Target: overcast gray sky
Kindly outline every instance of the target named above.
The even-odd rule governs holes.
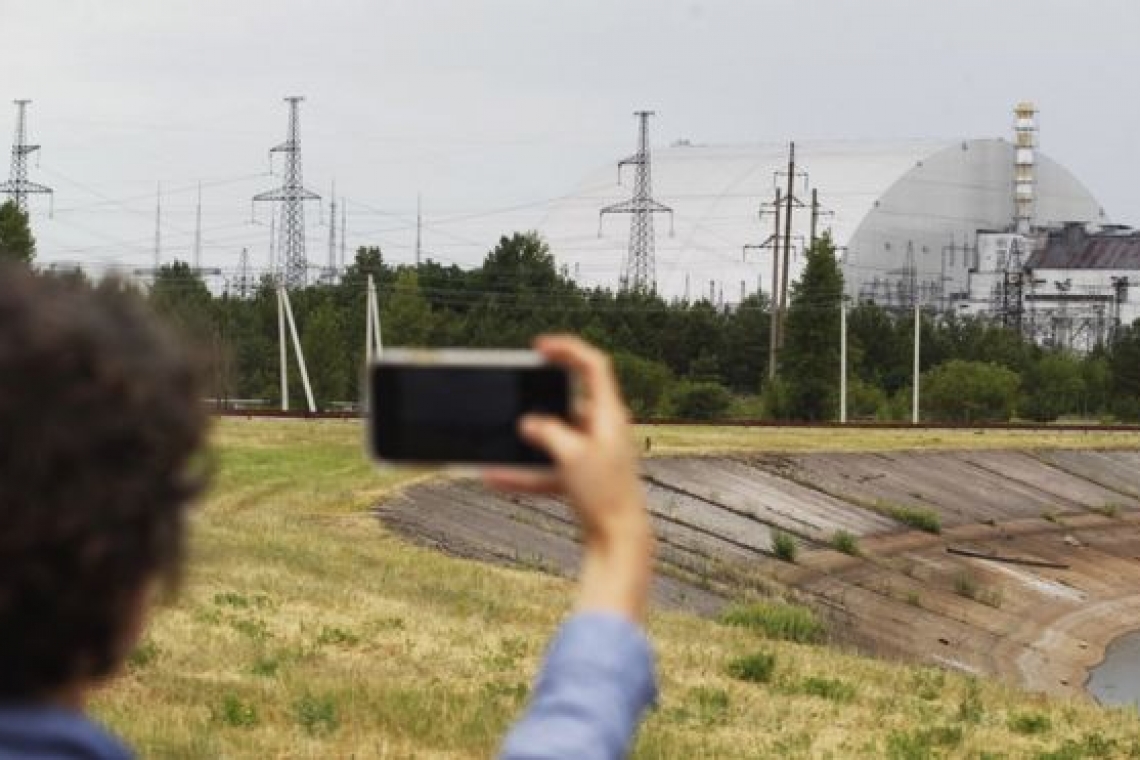
[[[286,94],[302,94],[306,184],[325,196],[333,179],[348,200],[350,244],[379,244],[397,261],[411,258],[416,192],[424,193],[426,248],[442,259],[474,264],[493,243],[492,231],[527,223],[544,201],[569,192],[589,171],[629,153],[634,145],[634,108],[655,108],[654,141],[732,142],[822,138],[947,138],[1009,136],[1013,103],[1029,98],[1041,107],[1041,149],[1073,170],[1117,221],[1140,224],[1140,146],[1137,142],[1140,5],[1133,0],[588,0],[329,0],[321,3],[292,0],[0,0],[0,140],[6,143],[13,124],[12,98],[31,98],[30,129],[44,150],[31,177],[56,188],[55,219],[37,198],[32,205],[43,259],[147,266],[153,245],[155,183],[165,186],[164,249],[185,259],[192,239],[195,183],[205,182],[204,260],[231,268],[242,245],[263,264],[269,230],[251,223],[249,196],[276,184],[267,171],[266,149],[284,139]],[[323,263],[328,229],[318,226],[316,204],[309,209],[310,260]]]

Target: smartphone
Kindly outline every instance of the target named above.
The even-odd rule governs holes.
[[[551,460],[545,452],[523,441],[518,432],[519,418],[529,413],[540,413],[570,419],[571,381],[567,369],[551,364],[533,351],[433,350],[386,349],[369,369],[368,425],[371,451],[378,460],[392,464],[550,466]]]

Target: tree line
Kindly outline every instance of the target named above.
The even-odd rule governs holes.
[[[573,331],[610,351],[633,411],[639,416],[705,419],[736,417],[823,421],[838,418],[842,276],[831,240],[823,236],[808,250],[802,275],[792,286],[776,376],[769,380],[768,347],[771,307],[766,295],[751,295],[738,305],[723,308],[707,299],[690,302],[649,293],[582,287],[556,265],[553,252],[536,232],[505,235],[477,267],[466,269],[429,260],[418,265],[391,264],[378,247],[361,247],[337,281],[312,284],[289,293],[317,403],[324,410],[361,399],[367,282],[371,275],[378,289],[384,345],[525,348],[537,333]],[[1046,350],[1010,330],[985,319],[930,314],[920,317],[923,419],[965,422],[1016,419],[1047,421],[1067,416],[1140,420],[1140,324],[1118,328],[1111,342],[1086,356]],[[186,263],[174,262],[160,268],[145,296],[202,354],[212,398],[219,403],[257,400],[272,406],[280,405],[278,319],[275,283],[267,276],[240,294],[231,286],[217,293]],[[851,419],[910,419],[914,317],[862,302],[848,310],[848,412]],[[0,208],[0,257],[33,263],[36,247],[24,214],[8,203]],[[303,408],[303,393],[295,362],[289,358],[291,408]]]

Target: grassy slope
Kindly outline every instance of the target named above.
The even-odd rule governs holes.
[[[126,673],[95,700],[94,712],[150,757],[487,757],[520,707],[547,638],[565,611],[572,591],[568,583],[541,575],[465,562],[407,545],[383,530],[366,510],[407,475],[379,472],[361,459],[357,425],[337,422],[230,421],[221,423],[213,436],[220,465],[217,487],[195,520],[191,569],[177,602],[160,611]],[[643,757],[926,757],[938,747],[955,756],[1031,756],[1071,741],[1094,748],[1115,741],[1119,753],[1140,730],[1135,714],[1022,695],[1002,685],[850,655],[831,648],[767,641],[753,633],[680,614],[657,614],[650,625],[660,658],[662,699],[641,735],[638,754]],[[752,447],[782,450],[1034,444],[1022,435],[997,434],[771,431],[688,429],[648,430],[658,451]],[[732,679],[725,672],[730,659],[761,651],[776,655],[772,682],[761,686]],[[844,686],[808,686],[811,677],[840,679]],[[1137,438],[1120,436],[1117,445],[1136,445]],[[1013,731],[1010,720],[1032,716]]]

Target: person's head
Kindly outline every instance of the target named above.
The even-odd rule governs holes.
[[[192,473],[193,460],[202,443],[206,424],[193,362],[172,336],[156,324],[137,297],[110,283],[94,289],[53,278],[38,277],[14,266],[0,266],[0,702],[52,700],[61,692],[83,686],[113,673],[133,644],[149,591],[161,582],[173,582],[181,562],[188,505],[202,484]]]

